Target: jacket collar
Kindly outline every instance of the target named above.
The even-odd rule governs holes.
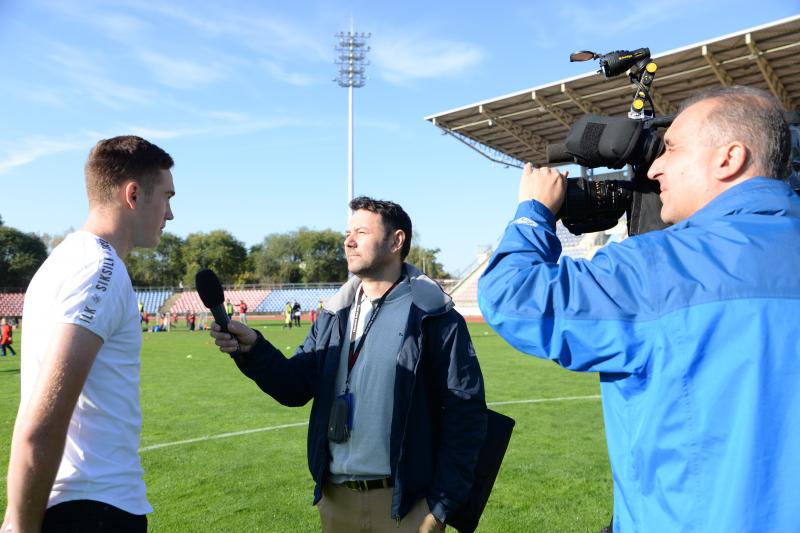
[[[785,181],[763,177],[753,177],[723,192],[690,217],[683,221],[671,226],[668,230],[704,225],[723,216],[739,214],[756,214],[800,217],[800,198]]]
[[[409,278],[412,298],[412,303],[427,314],[443,313],[451,309],[454,305],[452,299],[441,288],[436,282],[408,263],[403,264],[403,274]],[[335,314],[351,305],[362,281],[356,276],[352,276],[333,296],[324,303],[324,309]]]

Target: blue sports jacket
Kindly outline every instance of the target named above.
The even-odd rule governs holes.
[[[390,442],[390,464],[394,481],[394,491],[391,515],[396,520],[402,519],[420,498],[426,498],[433,515],[443,523],[465,501],[473,483],[475,466],[486,435],[486,409],[482,374],[464,319],[453,308],[453,302],[438,285],[412,266],[405,264],[404,269],[410,280],[412,301],[404,338],[397,360]],[[333,398],[341,348],[351,306],[361,281],[355,275],[329,300],[304,341],[289,360],[261,336],[251,351],[244,354],[236,353],[234,358],[240,370],[277,401],[288,406],[301,406],[313,400],[308,429],[308,466],[315,482],[314,505],[321,499],[323,482],[328,478],[331,458],[327,434],[327,426]]]
[[[800,199],[784,182],[758,177],[727,190],[689,218],[669,228],[634,237],[600,249],[591,261],[561,258],[553,214],[536,200],[521,203],[479,284],[479,305],[487,321],[508,342],[525,353],[552,360],[570,370],[600,372],[606,432],[614,482],[614,530],[626,532],[789,532],[800,531],[800,328],[796,322],[800,312]]]

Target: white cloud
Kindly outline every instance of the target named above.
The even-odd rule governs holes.
[[[215,63],[199,63],[182,59],[178,59],[159,53],[147,50],[142,50],[137,54],[140,59],[151,71],[158,82],[173,88],[190,88],[215,82],[225,78],[225,68]]]
[[[124,109],[128,107],[128,104],[145,105],[150,103],[152,98],[152,92],[118,83],[101,76],[94,76],[92,77],[86,77],[76,82],[79,85],[83,85],[84,90],[99,102],[116,109]]]
[[[275,15],[263,16],[255,16],[231,13],[226,10],[222,15],[228,36],[236,39],[242,44],[261,54],[272,57],[277,60],[288,57],[305,61],[328,61],[333,58],[332,48],[328,40],[323,41],[319,34],[302,25],[294,23],[286,19]]]
[[[277,14],[254,11],[243,13],[226,5],[205,4],[191,11],[171,4],[134,0],[127,0],[123,4],[142,13],[151,13],[170,18],[184,26],[197,31],[189,34],[204,39],[224,38],[226,45],[235,45],[252,51],[278,65],[292,61],[329,61],[332,57],[331,48],[327,41],[321,40],[319,35],[305,25],[296,23]],[[281,66],[274,71],[278,80],[298,84],[298,75],[287,75],[285,67]]]
[[[40,0],[53,11],[134,52],[135,57],[151,72],[157,82],[173,88],[184,89],[225,79],[238,73],[246,78],[245,69],[262,66],[263,72],[277,81],[297,86],[309,85],[319,80],[298,71],[297,65],[332,61],[333,55],[329,40],[306,24],[267,10],[266,4],[236,8],[226,4],[192,3],[189,7],[167,2],[153,2],[149,0],[88,0],[78,5],[66,5],[50,0]],[[170,26],[169,34],[157,33],[157,26]],[[175,50],[192,50],[191,57]],[[227,55],[219,53],[224,49]]]
[[[650,21],[657,21],[661,24],[669,20],[682,18],[687,13],[686,9],[696,10],[697,3],[692,0],[651,0],[647,2],[636,2],[630,1],[625,5],[620,5],[611,10],[603,3],[594,4],[567,2],[562,4],[558,10],[559,16],[565,20],[569,27],[568,31],[583,34],[601,35],[617,34],[646,24]]]
[[[247,120],[248,116],[244,113],[227,111],[218,111],[213,110],[209,111],[200,111],[200,113],[208,117],[221,120],[229,121],[242,122]]]
[[[373,49],[370,53],[383,78],[391,83],[400,84],[422,78],[434,78],[458,75],[481,62],[486,54],[481,48],[474,44],[413,36],[385,36],[375,37]]]
[[[50,43],[50,50],[46,57],[61,70],[61,74],[72,82],[75,88],[80,92],[89,94],[98,101],[110,107],[121,109],[132,103],[139,105],[147,104],[151,99],[152,94],[147,91],[111,80],[101,72],[102,58],[97,51],[81,49],[61,43]]]
[[[149,140],[161,140],[200,136],[213,137],[235,136],[259,131],[290,127],[326,127],[325,123],[304,121],[293,117],[281,117],[270,119],[253,119],[240,114],[222,112],[224,122],[214,123],[168,129],[137,125],[125,125],[114,127],[112,131],[85,131],[71,136],[55,137],[35,136],[24,139],[0,153],[0,176],[13,168],[26,165],[51,155],[74,150],[88,150],[100,139],[109,138],[121,133],[138,135]],[[208,116],[221,113],[220,112],[209,112]]]
[[[196,136],[221,137],[241,135],[258,131],[276,129],[286,127],[311,126],[312,124],[293,117],[281,117],[272,119],[249,119],[226,123],[219,123],[168,130],[149,130],[142,128],[132,127],[129,131],[141,131],[140,135],[145,136],[148,131],[152,133],[153,138],[170,138]]]
[[[73,150],[86,148],[94,143],[86,138],[81,139],[75,138],[70,139],[66,138],[50,138],[38,136],[29,138],[23,141],[16,147],[6,157],[0,157],[0,175],[15,167],[26,165],[36,160],[50,155]]]
[[[92,17],[91,22],[99,28],[105,31],[108,35],[112,35],[118,37],[135,37],[141,33],[147,26],[142,20],[136,17],[125,14],[117,13],[104,13],[100,12]]]
[[[60,94],[62,92],[50,87],[26,87],[20,89],[19,92],[20,97],[25,98],[39,105],[47,106],[58,109],[63,109],[67,106]]]
[[[296,72],[290,72],[283,66],[275,62],[269,61],[264,61],[261,63],[266,72],[274,79],[297,86],[306,86],[310,85],[314,82],[314,78],[308,75]]]

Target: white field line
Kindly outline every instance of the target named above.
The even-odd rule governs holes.
[[[600,399],[601,395],[590,395],[588,396],[560,397],[556,398],[544,398],[538,399],[518,400],[495,402],[490,402],[486,404],[490,407],[493,406],[517,404],[539,403],[565,401],[580,400]]]
[[[298,423],[294,423],[268,427],[245,430],[195,438],[178,441],[156,444],[140,448],[140,453],[157,449],[212,440],[220,439],[262,432],[296,427],[307,426],[309,422],[302,422]]]
[[[309,422],[300,422],[267,427],[224,433],[216,435],[206,436],[183,440],[151,445],[140,448],[140,453],[163,448],[233,437],[250,434],[276,430],[307,426]],[[540,403],[566,401],[599,399],[601,395],[591,395],[589,396],[583,396],[533,399],[496,402],[488,402],[487,406]]]

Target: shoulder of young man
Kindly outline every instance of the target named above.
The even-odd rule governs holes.
[[[54,305],[59,306],[65,315],[74,319],[68,321],[84,327],[97,334],[103,339],[115,329],[123,311],[127,305],[131,305],[130,311],[135,315],[139,312],[130,297],[135,298],[125,265],[108,242],[88,233],[74,235],[57,259],[55,275],[60,276],[63,281],[58,300]]]

